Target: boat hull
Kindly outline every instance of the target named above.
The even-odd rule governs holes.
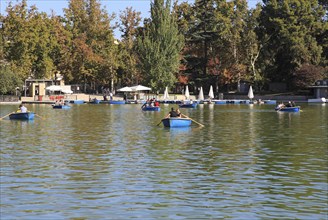
[[[68,105],[55,105],[54,104],[53,109],[69,109],[72,107]]]
[[[109,104],[126,104],[125,100],[111,100],[110,99]]]
[[[70,100],[69,103],[76,104],[84,104],[84,100]]]
[[[100,104],[101,100],[93,100],[88,103],[90,104]]]
[[[147,106],[145,107],[143,107],[142,110],[145,111],[160,111],[160,107],[156,106],[155,107]]]
[[[35,116],[35,113],[31,112],[26,112],[28,113],[13,113],[9,115],[9,118],[12,120],[33,120]]]
[[[197,103],[193,103],[191,104],[179,104],[179,107],[182,108],[196,108],[197,107]]]
[[[191,124],[191,119],[183,118],[166,118],[162,120],[162,122],[165,128],[166,127],[189,127]]]
[[[279,108],[275,108],[276,111],[283,112],[299,112],[300,111],[300,107],[298,106],[294,107],[289,107]]]

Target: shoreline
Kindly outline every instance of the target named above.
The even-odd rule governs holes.
[[[285,102],[292,101],[300,103],[327,103],[328,99],[326,98],[316,98],[312,96],[306,96],[304,95],[300,96],[294,95],[272,94],[268,94],[264,95],[256,95],[252,100],[271,101],[281,102]],[[179,102],[185,100],[184,95],[180,94],[169,94],[173,98],[166,100],[163,99],[163,95],[148,94],[141,99],[136,100],[130,99],[126,100],[128,104],[141,103],[145,102],[147,98],[151,98],[156,97],[159,102],[166,103],[174,103]],[[18,96],[15,101],[7,101],[1,102],[0,100],[0,105],[18,105],[23,103],[26,104],[54,104],[56,100],[50,100],[45,97],[42,99],[36,99],[39,97],[21,97],[21,100],[18,100]],[[228,103],[243,104],[243,101],[248,101],[250,100],[247,95],[229,94],[224,94],[223,97],[219,97],[222,99],[214,99],[211,101],[222,101]],[[80,94],[74,94],[69,97],[65,97],[64,100],[80,100],[85,102],[83,103],[89,103],[90,99],[96,98],[99,100],[103,101],[103,96],[98,95]],[[112,100],[123,100],[123,97],[119,96],[114,96]],[[189,100],[197,100],[195,95],[191,95]],[[210,100],[206,99],[201,102],[207,102]]]

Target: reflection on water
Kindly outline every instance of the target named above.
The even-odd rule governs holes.
[[[33,121],[13,121],[6,119],[0,121],[1,131],[1,185],[1,219],[151,219],[282,219],[327,219],[327,171],[328,117],[327,106],[319,105],[304,105],[300,113],[280,113],[274,111],[274,106],[266,105],[201,105],[194,109],[182,109],[182,113],[205,125],[203,129],[193,122],[192,127],[168,129],[157,125],[173,105],[163,105],[161,112],[142,112],[139,105],[86,105],[74,105],[67,111],[56,110],[47,105],[31,105],[27,106],[45,119],[37,118]],[[14,110],[15,106],[1,106],[0,113],[4,115]]]

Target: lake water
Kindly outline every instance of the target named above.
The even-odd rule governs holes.
[[[162,112],[142,112],[139,105],[92,105],[88,104],[74,105],[68,110],[52,109],[50,105],[38,104],[26,106],[43,118],[36,117],[34,121],[13,121],[6,118],[0,121],[1,154],[0,219],[165,219],[327,219],[328,206],[327,202],[328,194],[327,174],[328,164],[328,105],[320,104],[301,104],[302,112],[296,113],[274,112],[274,105],[200,105],[195,109],[181,109],[182,113],[205,125],[202,129],[195,123],[188,129],[169,129],[157,125],[174,105],[162,105]],[[17,106],[3,104],[0,108],[1,117],[15,110]]]

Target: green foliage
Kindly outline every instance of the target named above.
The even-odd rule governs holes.
[[[305,89],[310,85],[314,85],[315,82],[324,78],[326,69],[322,67],[312,65],[308,64],[304,64],[297,70],[293,73],[293,77],[292,84],[294,89]]]
[[[128,8],[120,14],[121,23],[119,27],[123,34],[119,44],[116,44],[113,34],[114,27],[110,24],[114,17],[101,8],[101,0],[70,0],[64,16],[48,15],[39,11],[35,6],[27,7],[27,0],[22,0],[15,5],[10,3],[6,10],[7,15],[1,15],[0,63],[1,67],[10,66],[10,71],[2,69],[2,93],[13,93],[13,88],[30,76],[37,78],[53,78],[55,73],[59,71],[68,83],[100,84],[104,85],[116,82],[122,85],[130,85],[142,83],[152,87],[155,91],[162,90],[167,86],[174,87],[179,79],[182,84],[189,83],[197,87],[216,83],[215,88],[237,83],[241,80],[246,80],[260,87],[271,81],[286,82],[292,88],[301,88],[321,76],[316,70],[328,65],[328,43],[327,0],[263,0],[263,4],[249,10],[245,0],[196,0],[193,5],[183,1],[180,5],[176,0],[171,9],[171,0],[156,0],[151,3],[151,18],[145,19],[143,27],[140,27],[140,13]]]
[[[127,9],[120,14],[120,22],[121,20],[120,31],[123,33],[119,52],[120,50],[119,56],[121,72],[121,84],[126,85],[137,85],[141,79],[140,71],[138,70],[137,65],[138,57],[135,48],[137,31],[137,27],[139,26],[141,20],[140,13],[135,11],[130,8],[125,8]]]
[[[262,39],[268,38],[269,40],[264,49],[266,53],[264,54],[263,61],[267,63],[266,69],[269,73],[270,78],[274,81],[281,81],[289,83],[291,82],[293,72],[304,63],[319,65],[322,61],[323,56],[322,55],[323,50],[322,46],[318,44],[317,37],[325,31],[326,22],[322,19],[324,15],[324,11],[318,4],[318,0],[287,0],[283,1],[271,0],[266,0],[260,17],[261,27],[259,35]]]
[[[67,68],[68,73],[71,77],[71,81],[76,83],[83,82],[86,84],[89,82],[95,81],[101,84],[108,84],[110,80],[114,80],[117,77],[114,70],[118,67],[117,55],[117,47],[114,43],[115,41],[112,28],[110,26],[111,19],[105,11],[101,9],[99,1],[95,0],[71,0],[68,9],[65,9],[66,26],[65,29],[71,33],[69,53],[69,58]]]
[[[145,29],[143,35],[138,37],[137,45],[141,67],[141,71],[145,74],[146,83],[156,91],[164,88],[173,86],[176,81],[175,73],[178,72],[180,61],[180,56],[179,56],[184,44],[183,36],[179,33],[177,23],[174,17],[170,12],[171,1],[167,0],[164,4],[164,0],[156,0],[151,5],[151,21]]]
[[[0,67],[0,94],[14,94],[16,90],[16,88],[21,86],[23,83],[20,79],[20,77],[11,70],[8,64],[1,64]]]

